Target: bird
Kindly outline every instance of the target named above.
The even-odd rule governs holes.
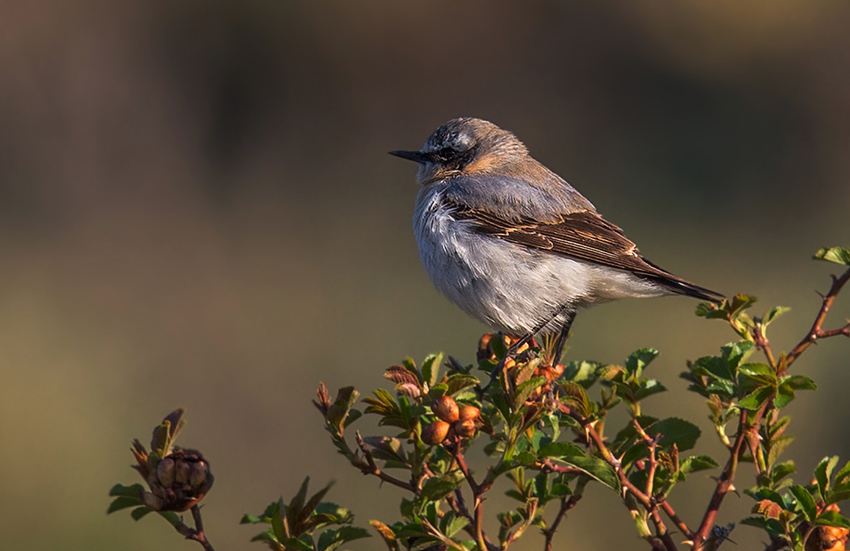
[[[604,219],[581,193],[530,155],[527,148],[514,134],[484,119],[466,117],[451,119],[432,133],[420,150],[395,150],[389,154],[418,163],[417,181],[420,186],[415,203],[413,226],[421,261],[434,287],[471,317],[507,335],[520,339],[511,350],[539,335],[554,341],[551,365],[558,365],[577,310],[618,299],[682,295],[720,304],[723,295],[680,278],[645,259],[620,228]]]

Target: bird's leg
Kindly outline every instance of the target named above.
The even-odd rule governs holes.
[[[512,345],[490,373],[490,380],[481,390],[482,395],[495,380],[500,373],[504,371],[507,360],[515,356],[519,349],[533,339],[535,335],[541,331],[563,313],[568,311],[568,317],[562,329],[556,344],[559,359],[566,341],[566,337],[575,315],[575,311],[571,309],[572,304],[566,304],[557,310],[553,315],[537,325],[532,331],[525,335]],[[558,362],[553,362],[554,366]]]
[[[561,329],[555,344],[554,351],[552,358],[552,366],[554,367],[559,364],[568,338],[570,329],[576,315],[575,310],[567,310],[567,318]],[[564,312],[563,308],[560,312]]]

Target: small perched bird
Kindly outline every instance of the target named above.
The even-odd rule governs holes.
[[[563,179],[532,158],[517,136],[487,121],[475,118],[456,118],[436,129],[420,151],[394,151],[390,154],[419,163],[417,179],[421,187],[415,202],[414,227],[421,260],[434,286],[473,318],[505,333],[528,340],[536,334],[557,335],[552,362],[557,365],[577,309],[618,299],[680,294],[718,303],[722,295],[683,280],[647,261],[620,228],[602,218],[591,203]]]

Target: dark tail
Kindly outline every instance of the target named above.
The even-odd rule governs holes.
[[[688,296],[717,304],[721,303],[726,297],[719,293],[699,286],[678,277],[655,265],[644,258],[642,260],[657,271],[654,273],[642,274],[653,282],[662,286],[677,294]]]

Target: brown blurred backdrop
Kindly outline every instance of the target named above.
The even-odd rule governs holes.
[[[353,508],[359,522],[397,519],[398,492],[348,470],[325,437],[309,399],[317,383],[375,388],[385,366],[441,349],[471,363],[481,327],[435,293],[420,266],[411,229],[415,167],[386,155],[390,149],[419,147],[435,127],[453,116],[479,116],[516,132],[536,157],[578,187],[609,219],[625,228],[647,257],[682,276],[726,293],[747,292],[760,296],[759,312],[777,303],[794,307],[771,331],[776,348],[788,350],[809,326],[832,267],[808,259],[821,245],[850,245],[850,4],[793,0],[649,2],[327,1],[9,1],[0,2],[0,528],[2,549],[196,549],[156,517],[134,523],[126,513],[106,518],[107,491],[115,481],[136,482],[128,446],[177,405],[189,408],[189,425],[180,442],[204,450],[218,479],[204,509],[209,534],[219,550],[261,548],[247,542],[254,530],[236,525],[242,512],[258,512],[278,495],[291,496],[306,474],[318,485],[337,478],[331,498]],[[702,404],[677,377],[686,360],[713,352],[734,336],[719,323],[696,319],[693,300],[669,299],[606,305],[578,317],[568,357],[618,362],[639,346],[655,346],[662,351],[651,372],[673,390],[646,404],[651,415],[678,415],[699,423],[705,433],[698,451],[719,454]],[[801,482],[825,454],[850,455],[846,430],[823,420],[849,418],[850,342],[834,339],[810,351],[798,366],[822,385],[818,393],[802,393],[790,409]],[[617,499],[595,488],[563,527],[561,549],[644,549]],[[691,522],[705,507],[712,482],[694,475],[695,500],[679,487],[672,499]],[[741,549],[759,548],[756,530],[742,526],[732,534]],[[741,517],[752,502],[731,496],[721,522]],[[850,295],[833,312],[835,324],[850,314]],[[517,549],[539,549],[542,541],[535,535]],[[751,470],[743,469],[740,488],[751,485]],[[353,549],[380,549],[376,538]],[[598,524],[607,513],[619,528]]]

